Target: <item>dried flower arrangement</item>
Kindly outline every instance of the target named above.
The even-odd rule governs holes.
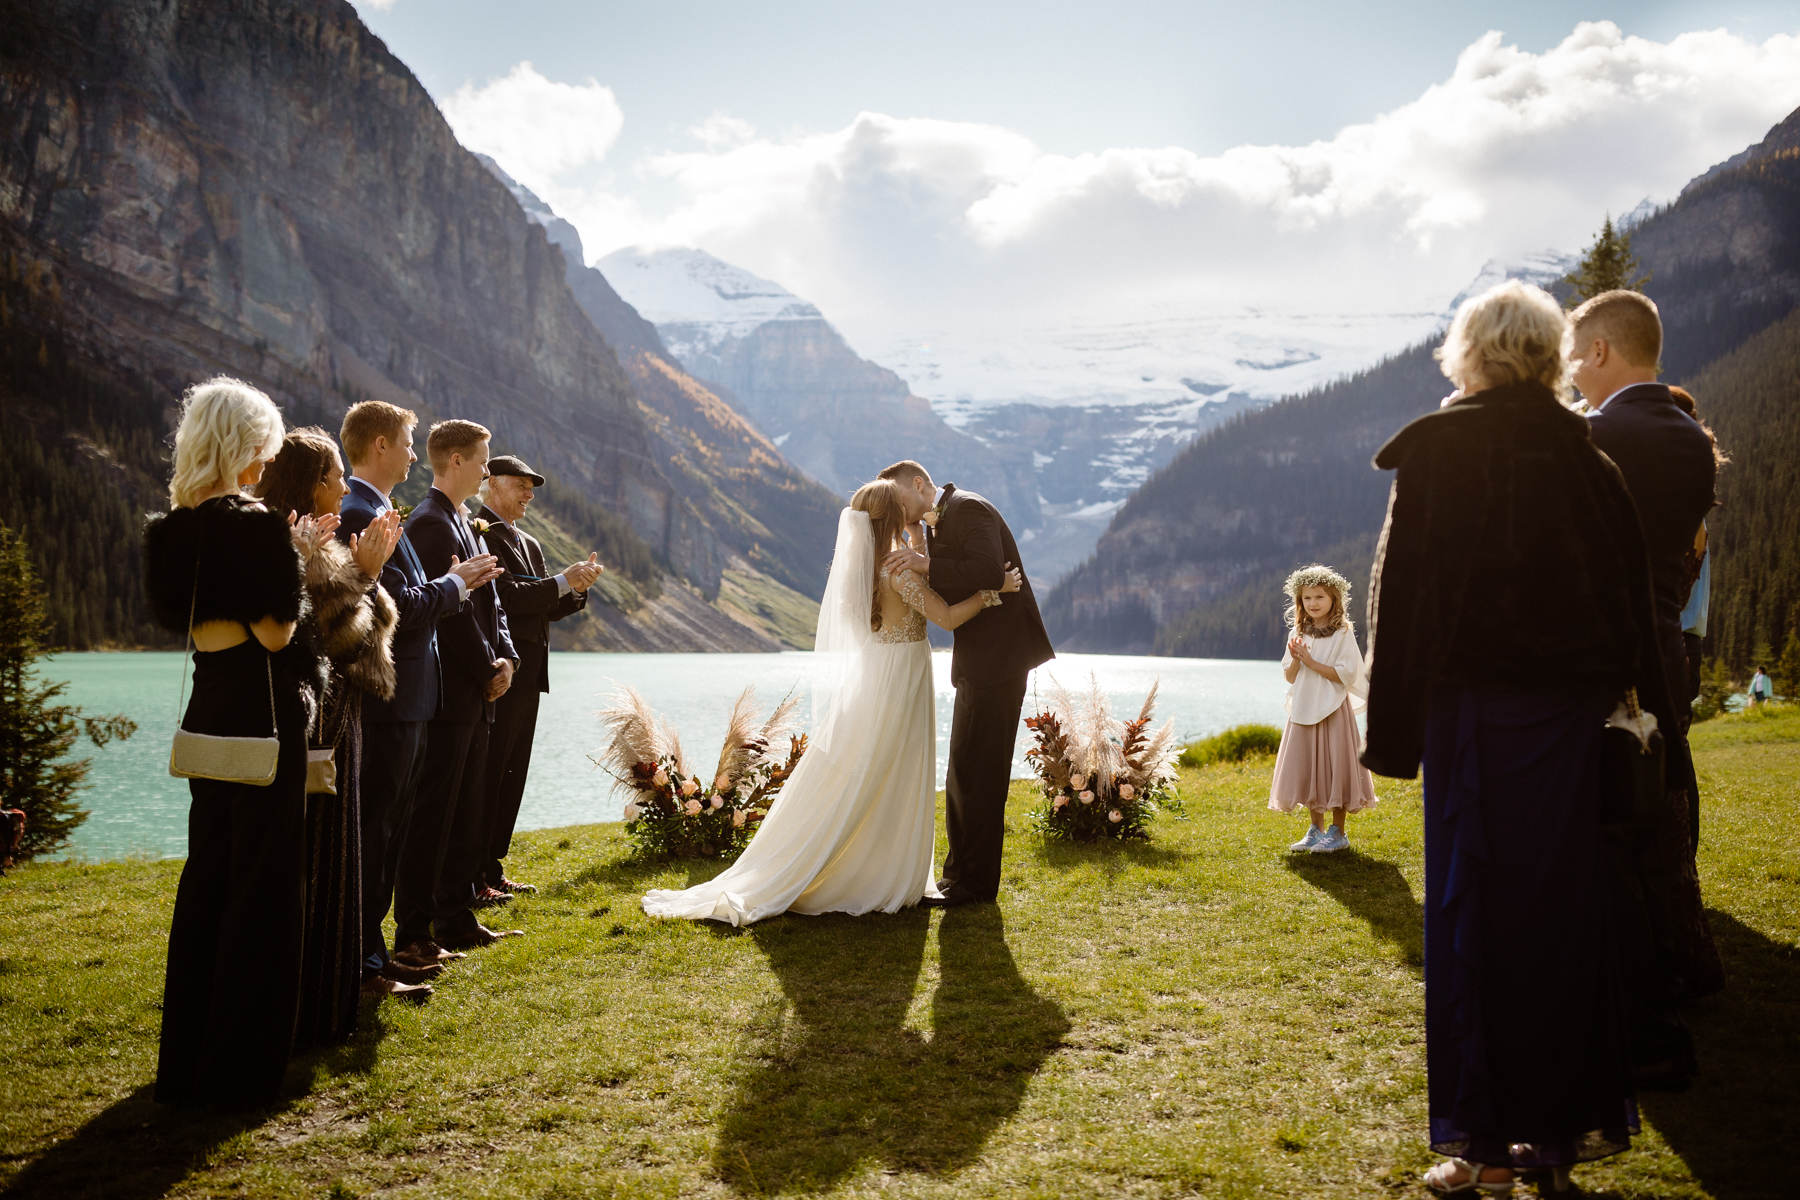
[[[1027,756],[1037,770],[1044,801],[1032,814],[1033,824],[1047,836],[1078,841],[1149,838],[1148,823],[1159,809],[1183,816],[1182,807],[1173,787],[1176,747],[1170,721],[1152,733],[1150,727],[1158,687],[1152,687],[1135,719],[1122,723],[1113,718],[1099,683],[1091,677],[1089,689],[1077,698],[1056,684],[1045,709],[1024,721],[1035,741]]]

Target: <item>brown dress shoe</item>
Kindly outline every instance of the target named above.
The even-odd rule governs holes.
[[[418,967],[434,965],[466,957],[466,954],[445,949],[434,941],[426,940],[412,943],[395,951],[392,957],[405,965]]]
[[[391,960],[381,968],[379,973],[382,977],[399,983],[414,984],[426,983],[442,974],[446,967],[440,962],[434,962],[426,966],[414,966],[395,960]]]
[[[471,901],[472,906],[478,908],[495,907],[510,903],[513,897],[510,893],[493,888],[485,886],[476,890]]]
[[[363,981],[361,988],[363,994],[381,997],[391,997],[414,1005],[426,1003],[434,993],[434,989],[427,984],[413,984],[403,983],[377,975],[372,975]]]
[[[514,881],[508,878],[502,877],[499,881],[491,884],[493,888],[499,891],[514,894],[535,894],[538,890],[535,885]]]

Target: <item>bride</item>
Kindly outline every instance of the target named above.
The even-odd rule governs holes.
[[[1004,586],[949,606],[914,571],[877,572],[885,554],[904,542],[921,551],[925,545],[922,526],[905,527],[901,488],[888,479],[860,487],[840,516],[835,552],[819,616],[815,646],[814,723],[807,750],[740,859],[715,878],[684,890],[652,890],[643,899],[644,910],[654,916],[718,920],[741,926],[788,911],[801,913],[897,911],[935,892],[933,861],[936,752],[933,682],[926,619],[952,630],[1022,585],[1018,568],[1009,566]]]

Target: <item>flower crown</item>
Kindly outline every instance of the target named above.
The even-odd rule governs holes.
[[[1345,577],[1330,567],[1320,564],[1312,564],[1295,570],[1285,580],[1284,589],[1289,602],[1288,622],[1300,626],[1302,631],[1319,635],[1334,632],[1340,625],[1347,626],[1351,623],[1348,616],[1351,584]],[[1301,592],[1308,587],[1319,587],[1335,593],[1338,599],[1339,621],[1328,628],[1318,627],[1306,616],[1299,603]]]

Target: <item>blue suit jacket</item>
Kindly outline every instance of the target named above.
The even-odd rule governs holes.
[[[502,658],[519,661],[495,587],[490,584],[475,590],[458,611],[445,619],[439,628],[439,649],[443,670],[443,688],[437,715],[438,720],[457,722],[493,719],[493,704],[485,699],[485,690],[494,675],[493,661]],[[407,534],[427,574],[438,575],[448,572],[452,555],[465,561],[487,551],[464,519],[459,522],[455,508],[441,491],[433,486],[408,519]]]
[[[437,713],[441,691],[441,672],[436,632],[438,621],[459,610],[459,589],[453,579],[429,577],[408,538],[403,535],[382,572],[380,583],[394,601],[399,614],[392,645],[396,668],[396,688],[393,700],[387,702],[371,695],[363,698],[363,719],[371,721],[402,722],[430,721]],[[345,542],[368,527],[383,499],[363,481],[352,478],[341,506],[338,537]]]

